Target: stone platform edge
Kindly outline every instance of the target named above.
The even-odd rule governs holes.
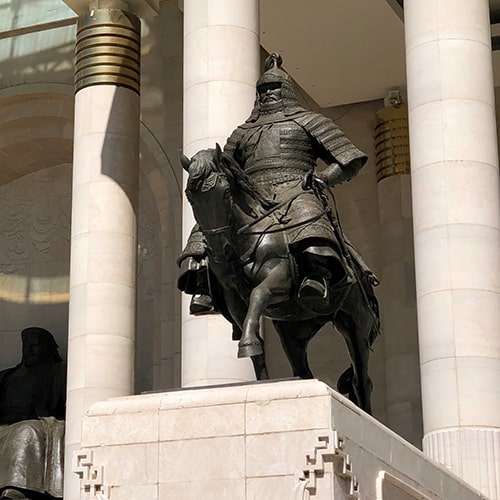
[[[234,500],[260,498],[307,498],[299,492],[308,488],[317,500],[362,498],[375,500],[412,499],[448,500],[452,498],[476,500],[485,498],[465,482],[431,459],[321,381],[320,380],[287,380],[186,389],[110,399],[93,405],[82,421],[82,452],[90,466],[102,471],[101,498],[119,499],[141,495],[152,499],[199,498],[215,498],[230,491]],[[267,497],[272,490],[291,492],[285,496]],[[75,460],[74,469],[83,469]],[[82,479],[82,488],[89,489]]]

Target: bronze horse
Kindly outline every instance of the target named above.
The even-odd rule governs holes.
[[[257,379],[268,378],[263,351],[263,343],[259,333],[261,315],[272,320],[295,377],[314,378],[307,363],[307,344],[323,325],[331,321],[345,340],[352,364],[340,377],[338,386],[340,391],[349,394],[350,399],[367,412],[371,412],[370,399],[372,384],[368,374],[368,360],[370,347],[379,331],[378,307],[371,285],[362,281],[362,271],[357,265],[353,265],[357,282],[351,286],[337,314],[314,314],[303,307],[297,295],[296,265],[287,245],[286,226],[281,225],[276,215],[279,207],[259,191],[234,160],[222,152],[217,144],[217,148],[200,151],[191,159],[181,155],[182,166],[189,174],[186,191],[197,221],[207,241],[212,295],[220,311],[233,326],[233,339],[239,340],[238,357],[252,357]]]

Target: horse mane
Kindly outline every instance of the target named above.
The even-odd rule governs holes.
[[[226,153],[222,152],[220,166],[229,181],[237,185],[234,187],[241,189],[250,199],[258,204],[261,212],[265,212],[276,206],[277,202],[268,197],[250,178],[233,158]]]

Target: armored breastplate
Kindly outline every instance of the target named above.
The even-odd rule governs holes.
[[[254,127],[249,128],[244,134],[240,142],[237,153],[245,172],[251,175],[260,172],[277,169],[282,173],[289,170],[303,176],[305,172],[309,170],[314,166],[317,155],[311,139],[302,127],[292,120],[286,120],[260,124],[256,122]]]

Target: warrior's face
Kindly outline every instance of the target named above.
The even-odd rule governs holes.
[[[272,82],[268,83],[264,83],[258,87],[259,101],[260,104],[272,104],[281,101],[282,97],[281,84],[277,82]]]
[[[27,334],[23,339],[23,362],[26,367],[30,367],[35,366],[42,362],[49,357],[50,353],[47,340],[40,336],[35,334]]]

